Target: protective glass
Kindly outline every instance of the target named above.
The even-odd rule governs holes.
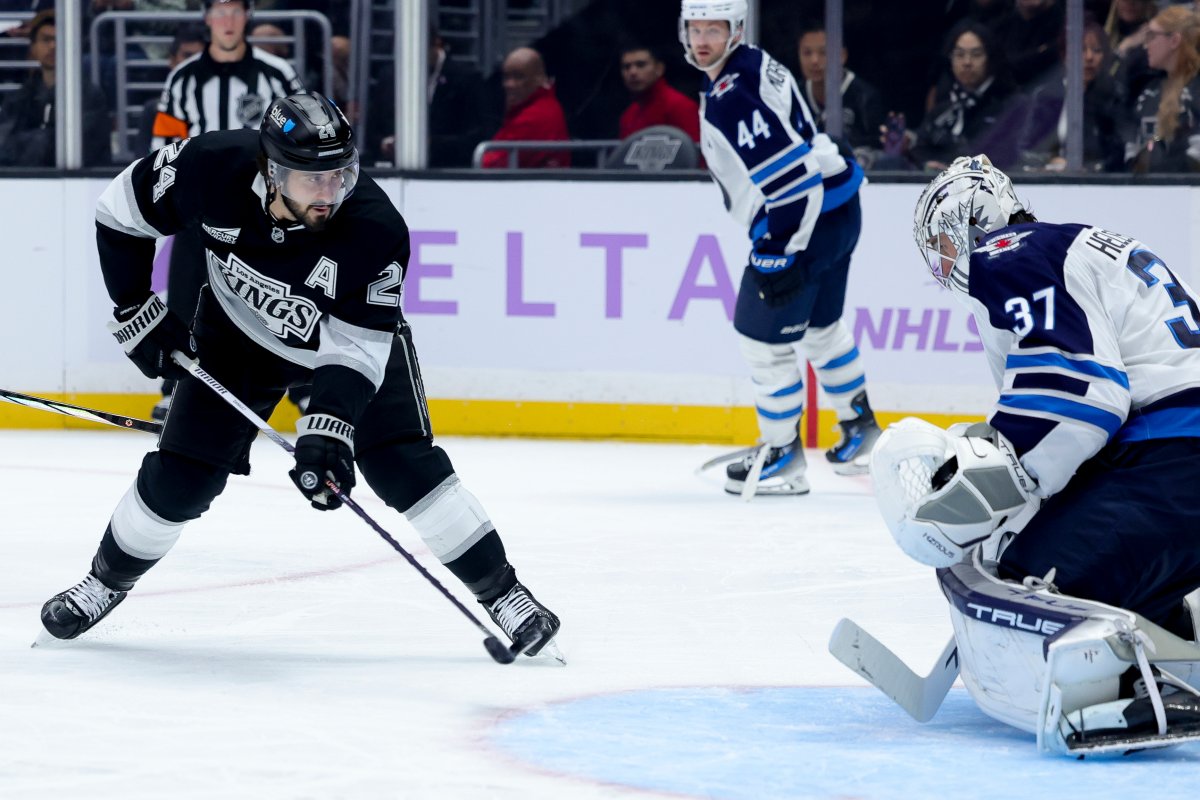
[[[354,190],[359,174],[359,163],[356,154],[354,162],[341,168],[319,171],[297,170],[281,165],[273,160],[268,159],[268,171],[272,182],[281,194],[302,206],[315,205],[337,205],[344,201]]]

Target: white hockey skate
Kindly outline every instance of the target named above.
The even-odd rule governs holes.
[[[810,487],[805,475],[807,466],[804,450],[798,437],[782,447],[773,447],[764,443],[754,448],[739,460],[727,466],[725,491],[748,499],[754,496],[783,495],[801,495],[809,493]]]

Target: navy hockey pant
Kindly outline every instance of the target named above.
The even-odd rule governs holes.
[[[1018,581],[1027,576],[1044,577],[1052,567],[1056,570],[1053,583],[1064,593],[1132,610],[1188,640],[1192,638],[1192,625],[1182,606],[1182,597],[1200,586],[1200,438],[1176,438],[1110,445],[1084,464],[1063,490],[1047,500],[1044,506],[1004,552],[1000,564],[1001,577]]]
[[[807,327],[822,328],[832,325],[842,317],[851,257],[859,237],[862,219],[859,199],[856,195],[837,208],[820,215],[806,249],[800,253],[796,263],[789,270],[803,270],[803,289],[787,303],[774,307],[767,305],[755,289],[749,266],[744,270],[735,309],[734,324],[735,330],[754,340],[771,344],[782,344],[801,340]]]

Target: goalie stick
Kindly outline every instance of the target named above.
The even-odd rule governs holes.
[[[536,642],[516,642],[510,647],[505,646],[479,619],[364,510],[331,480],[326,479],[325,486],[395,550],[485,635],[484,646],[491,657],[498,663],[508,664]],[[269,439],[291,455],[295,455],[295,448],[266,422],[201,367],[196,360],[190,359],[178,351],[173,351],[172,359],[220,396]]]
[[[899,705],[918,722],[928,722],[937,712],[958,675],[959,663],[955,638],[951,638],[928,675],[922,677],[913,672],[898,656],[850,619],[842,618],[835,627],[829,642],[829,652],[843,664],[862,676]]]
[[[162,424],[141,419],[87,408],[39,397],[27,395],[0,388],[0,400],[24,407],[47,411],[91,422],[106,424],[122,428],[157,434],[161,432]]]

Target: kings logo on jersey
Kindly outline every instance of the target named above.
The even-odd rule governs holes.
[[[987,253],[990,259],[1019,248],[1023,239],[1032,234],[1032,231],[1023,231],[1018,233],[999,236],[990,240],[976,250],[977,253]]]
[[[320,318],[320,311],[313,302],[301,296],[291,294],[289,285],[262,275],[231,253],[226,261],[209,250],[206,251],[210,272],[215,267],[224,278],[232,292],[246,304],[269,331],[280,339],[284,339],[293,334],[306,342],[310,339]]]

